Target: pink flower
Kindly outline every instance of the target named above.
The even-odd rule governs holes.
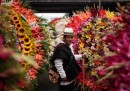
[[[32,33],[36,33],[40,32],[40,27],[33,27],[32,32]]]
[[[38,73],[37,70],[33,69],[35,68],[31,68],[28,70],[29,76],[30,78],[35,79],[36,79],[36,74]]]
[[[99,76],[102,76],[106,74],[107,73],[103,70],[99,70],[98,73]]]
[[[3,53],[0,53],[0,59],[5,61],[8,57],[7,54]]]
[[[125,83],[121,83],[120,86],[120,91],[130,91],[130,89],[129,84]]]

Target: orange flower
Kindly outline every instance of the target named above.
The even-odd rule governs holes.
[[[38,54],[35,55],[35,60],[39,61],[43,59],[42,55]]]
[[[34,68],[30,68],[28,71],[29,75],[30,78],[35,79],[36,79],[36,74],[38,73]]]

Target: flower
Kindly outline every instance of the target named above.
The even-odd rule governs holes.
[[[36,79],[36,75],[38,72],[33,68],[31,68],[28,70],[30,78],[35,79]]]
[[[2,35],[0,35],[0,49],[2,47],[4,40]]]
[[[25,85],[22,81],[18,81],[17,83],[18,87],[23,88],[25,87]]]
[[[25,54],[30,54],[32,50],[32,48],[30,47],[26,47],[24,46],[22,50],[22,53]]]
[[[106,16],[107,18],[112,20],[113,19],[115,15],[114,16],[114,12],[106,11]]]
[[[5,61],[6,59],[7,61],[8,55],[6,53],[2,53],[1,51],[0,55],[0,59]]]
[[[25,42],[23,43],[27,45],[31,43],[31,39],[27,36],[25,36],[23,41]]]
[[[15,14],[11,16],[11,19],[12,21],[18,23],[16,22],[20,20],[19,19],[18,15]]]
[[[24,35],[25,31],[26,30],[22,27],[18,28],[18,33],[17,31],[18,35]]]
[[[100,9],[98,12],[98,16],[102,18],[106,17],[106,13],[104,9]]]
[[[28,70],[27,69],[29,65],[27,62],[22,61],[22,63],[21,64],[24,70]]]
[[[22,27],[22,24],[21,23],[17,23],[16,25],[15,23],[15,28],[18,29]]]
[[[42,55],[38,54],[35,54],[35,60],[39,61],[42,60],[43,60],[43,59]]]

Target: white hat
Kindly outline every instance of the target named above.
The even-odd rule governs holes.
[[[73,35],[73,29],[71,28],[65,28],[64,30],[64,34],[62,35]]]

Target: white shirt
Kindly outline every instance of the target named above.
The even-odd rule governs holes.
[[[61,78],[65,78],[66,76],[66,74],[63,68],[63,60],[61,59],[56,59],[54,62],[56,68]],[[76,61],[82,58],[82,55],[80,54],[74,54],[73,48],[71,43],[71,45],[69,46],[72,52],[73,53],[76,60]],[[73,81],[74,80],[70,81],[61,81],[60,85],[68,85],[72,83]],[[62,43],[64,43],[63,41]]]

